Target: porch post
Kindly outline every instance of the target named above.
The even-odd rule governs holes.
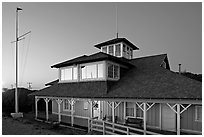
[[[114,107],[114,102],[112,102],[112,122],[115,123],[115,113],[114,109],[115,105]]]
[[[71,101],[71,126],[73,126],[74,122],[74,106],[75,100],[73,98]]]
[[[38,104],[37,103],[39,99],[36,95],[35,97],[35,117],[37,120],[38,114],[38,105],[37,107]]]
[[[161,131],[162,128],[162,104],[160,102],[159,106],[160,110],[159,108],[159,127]]]
[[[58,104],[58,121],[61,122],[61,109],[60,104],[62,103],[62,99],[57,99],[56,101]]]
[[[124,121],[125,123],[126,115],[126,102],[124,100]]]
[[[143,118],[144,122],[144,135],[146,135],[146,103],[143,103],[144,107],[143,105],[144,110],[143,113],[144,111],[143,116],[144,114],[144,120]]]
[[[177,104],[177,135],[180,135],[180,104]]]
[[[50,99],[48,98],[44,98],[44,100],[46,104],[46,118],[47,122],[49,118],[48,115],[48,104]]]

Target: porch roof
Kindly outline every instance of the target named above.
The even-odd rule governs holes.
[[[197,99],[202,100],[202,83],[198,81],[188,78],[166,69],[159,66],[167,56],[166,54],[162,54],[158,55],[133,59],[128,62],[135,66],[129,70],[121,77],[119,81],[116,82],[104,81],[80,82],[76,83],[57,83],[52,86],[43,89],[37,92],[31,94],[31,95],[44,96],[72,97],[83,98],[126,98],[149,99],[193,99],[191,100]]]

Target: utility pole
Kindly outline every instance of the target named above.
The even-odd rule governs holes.
[[[23,114],[21,113],[19,113],[18,106],[18,41],[22,40],[23,39],[24,39],[24,38],[23,36],[27,35],[27,34],[31,32],[31,31],[28,32],[20,36],[18,36],[18,12],[22,10],[21,8],[17,7],[16,10],[16,38],[14,42],[16,42],[16,80],[15,95],[15,113],[11,113],[12,117],[14,118],[23,117]]]

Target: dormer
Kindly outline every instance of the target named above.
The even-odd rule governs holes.
[[[101,50],[101,52],[106,53],[113,56],[118,57],[123,57],[127,59],[132,59],[133,57],[133,50],[139,50],[139,48],[137,47],[125,38],[115,38],[117,39],[113,39],[102,43],[100,43],[94,46],[95,47]]]

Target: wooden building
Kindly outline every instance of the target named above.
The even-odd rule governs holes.
[[[167,54],[163,54],[138,58],[133,58],[133,51],[140,49],[125,38],[117,38],[95,45],[96,48],[100,49],[100,52],[90,55],[84,55],[52,66],[50,67],[58,69],[59,79],[46,84],[47,87],[37,92],[30,94],[35,96],[36,108],[36,119],[38,119],[38,100],[43,99],[46,105],[46,120],[49,121],[48,102],[52,101],[52,115],[56,115],[58,117],[57,121],[61,123],[68,123],[72,126],[76,125],[88,128],[88,131],[94,130],[102,132],[105,134],[141,134],[159,134],[159,131],[166,131],[178,134],[184,133],[195,134],[202,134],[202,86],[201,82],[190,79],[171,71],[167,56]]]

